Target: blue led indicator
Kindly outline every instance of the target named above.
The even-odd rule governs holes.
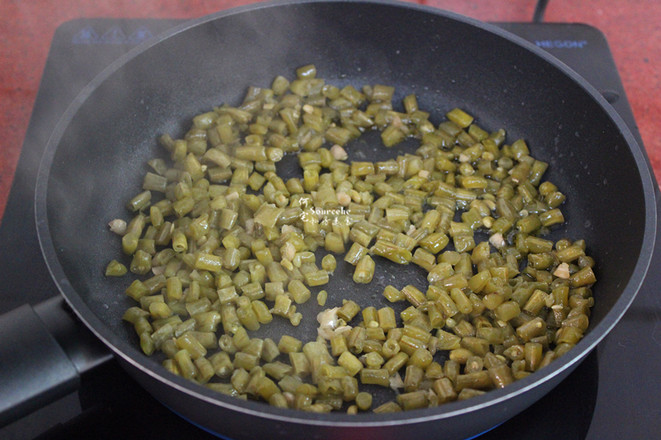
[[[77,45],[81,44],[86,45],[94,44],[98,43],[99,37],[95,30],[90,26],[86,26],[74,35],[72,39],[72,43]]]
[[[100,43],[105,44],[111,44],[115,45],[120,44],[125,44],[127,40],[126,36],[122,30],[117,26],[113,26],[105,33],[104,33],[100,39]]]
[[[150,30],[145,27],[140,27],[129,36],[127,40],[129,44],[139,44],[153,37],[153,35]]]

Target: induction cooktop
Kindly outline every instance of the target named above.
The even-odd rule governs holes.
[[[590,439],[655,439],[661,431],[661,390],[656,379],[661,359],[661,302],[656,288],[661,284],[661,271],[651,270],[644,285],[625,317],[572,374],[550,393],[523,413],[479,436],[480,440],[511,439]],[[177,20],[135,19],[78,19],[61,25],[54,35],[0,230],[0,246],[13,252],[0,252],[0,273],[4,294],[0,296],[0,314],[26,303],[34,305],[56,296],[57,292],[41,255],[34,225],[33,202],[37,169],[43,149],[58,119],[79,91],[102,69],[137,44],[155,36],[181,22]],[[138,386],[111,358],[82,375],[80,389],[43,409],[0,429],[0,438],[50,439],[187,438],[218,438],[172,413]],[[605,37],[598,29],[583,24],[537,23],[495,23],[500,27],[515,33],[549,52],[571,67],[593,84],[620,114],[642,145],[636,125]],[[661,245],[657,242],[652,268],[661,267]]]

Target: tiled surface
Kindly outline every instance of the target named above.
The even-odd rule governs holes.
[[[251,0],[94,0],[0,0],[0,219],[4,209],[50,44],[55,29],[63,22],[80,17],[194,18],[219,10],[255,2]],[[589,24],[601,30],[609,42],[632,108],[658,180],[661,180],[661,77],[659,70],[661,61],[661,2],[656,0],[550,0],[545,17],[547,22],[576,22]],[[422,0],[418,3],[449,10],[485,21],[531,21],[536,0]]]

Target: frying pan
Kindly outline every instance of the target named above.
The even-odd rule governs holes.
[[[647,272],[656,236],[655,182],[641,147],[611,107],[586,81],[546,53],[512,35],[487,24],[427,7],[383,1],[284,1],[229,10],[187,23],[140,47],[114,63],[87,86],[67,110],[48,143],[39,172],[35,202],[38,235],[49,270],[63,297],[76,315],[143,387],[175,412],[210,431],[232,438],[396,438],[420,434],[450,439],[471,437],[507,420],[543,396],[571,372],[619,320],[635,296]],[[314,414],[273,408],[259,402],[243,401],[217,394],[171,374],[140,352],[132,329],[120,317],[132,302],[123,295],[126,279],[106,280],[102,268],[121,252],[117,238],[107,231],[107,221],[126,214],[124,204],[139,189],[147,160],[162,153],[155,140],[161,133],[184,134],[193,115],[223,103],[238,104],[248,85],[268,86],[277,74],[290,74],[297,66],[314,63],[321,77],[338,86],[382,83],[396,86],[398,99],[413,92],[437,124],[447,110],[458,106],[477,116],[479,124],[488,129],[507,128],[509,139],[525,138],[536,157],[550,164],[546,177],[569,196],[563,209],[567,222],[551,236],[584,238],[597,262],[596,301],[587,335],[566,355],[536,373],[505,388],[475,398],[438,407],[394,414]],[[393,268],[380,261],[374,285],[357,289],[340,267],[328,288],[330,305],[350,295],[378,303],[382,286],[396,280],[398,286],[421,281],[414,267]],[[411,142],[384,152],[368,136],[349,148],[373,158],[416,148]],[[31,346],[24,322],[10,333],[8,319],[0,320],[0,328],[16,346]],[[300,338],[314,330],[314,308],[312,304],[300,332]],[[0,384],[12,384],[14,378],[5,358]],[[40,377],[58,378],[57,367],[44,363]],[[43,362],[34,359],[22,363],[38,369]],[[293,168],[283,164],[282,173],[294,173]],[[25,399],[19,396],[14,407],[24,405]]]

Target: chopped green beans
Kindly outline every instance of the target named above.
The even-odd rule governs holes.
[[[193,117],[190,130],[177,139],[163,134],[164,156],[149,161],[136,195],[126,205],[130,221],[114,219],[109,229],[121,237],[122,254],[104,268],[107,277],[135,276],[124,289],[133,303],[122,319],[135,330],[137,343],[146,356],[161,352],[164,369],[224,394],[267,402],[278,407],[318,412],[345,411],[350,414],[371,410],[378,413],[418,409],[475,396],[533,374],[574,347],[588,330],[597,266],[584,240],[553,240],[542,236],[566,222],[561,208],[567,196],[554,184],[543,180],[549,164],[531,156],[532,147],[522,138],[508,144],[505,129],[488,130],[468,111],[455,107],[442,116],[424,111],[416,94],[405,93],[400,105],[393,102],[397,90],[384,84],[336,87],[317,77],[314,64],[298,68],[293,79],[277,76],[269,87],[249,87],[239,106],[225,104]],[[406,140],[419,141],[419,146],[378,162],[356,153],[353,141],[369,130],[378,130],[382,147],[392,147]],[[420,283],[402,285],[396,273],[381,293],[371,291],[387,260],[424,274]],[[286,155],[293,155],[301,170],[299,177],[277,174]],[[317,307],[318,333],[296,332],[296,326],[316,318],[301,311]],[[395,390],[389,402],[364,390],[363,385]],[[291,331],[262,339],[263,328],[270,332],[274,321],[290,326]],[[354,291],[348,299],[335,297],[336,282],[349,283]],[[346,269],[353,275],[335,280]]]

